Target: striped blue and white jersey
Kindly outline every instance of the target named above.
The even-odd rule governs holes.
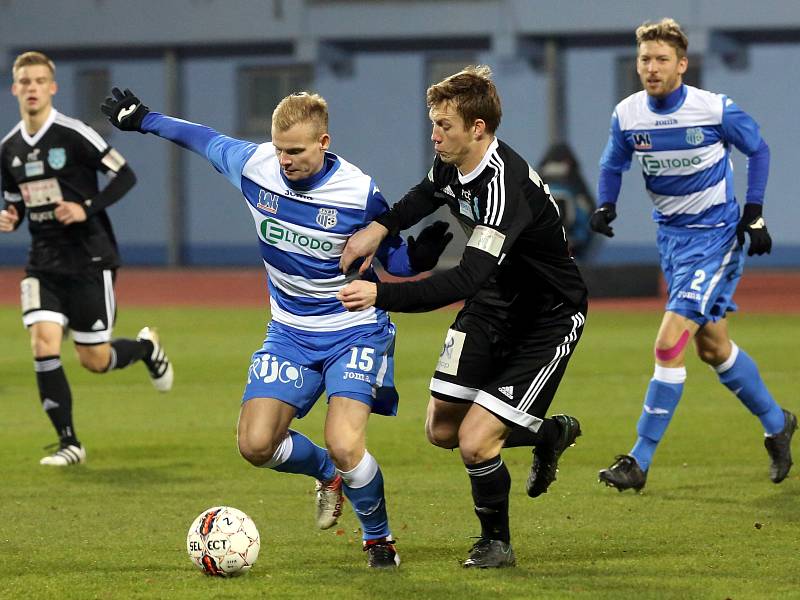
[[[707,228],[729,225],[738,221],[739,211],[734,192],[732,163],[730,159],[731,145],[750,157],[747,202],[762,203],[768,168],[768,149],[761,137],[757,123],[728,97],[683,84],[665,99],[653,99],[644,91],[637,92],[618,104],[612,116],[609,139],[601,159],[600,203],[615,202],[619,187],[608,183],[610,177],[629,169],[634,155],[641,165],[647,190],[654,205],[653,218],[657,223],[676,227]]]
[[[143,120],[142,129],[171,140],[202,155],[242,193],[254,222],[261,255],[267,275],[272,319],[293,328],[315,332],[334,332],[362,325],[388,323],[388,315],[381,309],[348,312],[335,295],[351,280],[362,277],[356,272],[345,276],[340,270],[339,261],[348,237],[388,209],[387,203],[374,181],[355,166],[333,153],[326,153],[324,167],[319,173],[301,182],[291,182],[284,177],[273,144],[269,142],[260,144],[231,138],[204,126],[151,112]],[[408,262],[407,248],[400,237],[385,240],[377,256],[388,272],[399,276],[415,275]],[[377,280],[373,271],[365,276]]]

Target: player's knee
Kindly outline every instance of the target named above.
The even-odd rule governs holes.
[[[717,345],[699,344],[697,348],[697,355],[703,362],[712,366],[717,366],[725,362],[731,354],[730,348]]]
[[[271,460],[275,454],[279,443],[275,439],[270,436],[254,436],[240,433],[237,440],[240,455],[248,462],[254,466],[260,467]]]
[[[684,330],[680,336],[676,338],[669,336],[663,336],[659,335],[656,341],[654,351],[655,358],[661,362],[669,362],[679,358],[682,356],[691,336],[688,330]]]
[[[79,353],[78,358],[81,366],[91,372],[96,373],[103,373],[108,369],[109,363],[109,357],[95,354],[83,354]]]
[[[436,424],[433,420],[429,419],[425,423],[426,436],[428,440],[432,445],[443,448],[450,449],[458,447],[457,433],[453,427],[440,424]]]
[[[459,447],[463,463],[466,465],[474,465],[483,462],[491,457],[486,455],[483,448],[479,445],[464,441],[462,441]]]
[[[33,335],[31,338],[31,349],[34,357],[56,356],[60,354],[60,344],[49,338],[44,336]]]
[[[326,440],[326,446],[331,459],[336,467],[342,471],[349,471],[356,467],[364,456],[364,450],[361,444],[355,446],[340,440]]]

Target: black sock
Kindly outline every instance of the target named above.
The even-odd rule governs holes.
[[[504,447],[508,448],[541,445],[554,445],[560,434],[560,429],[557,423],[553,419],[547,418],[542,421],[538,431],[535,433],[526,428],[518,426],[513,426],[509,435],[504,442]]]
[[[123,369],[131,364],[140,360],[152,353],[153,346],[152,342],[145,340],[136,340],[123,338],[119,338],[111,341],[112,356],[107,371],[115,369]]]
[[[499,455],[491,459],[477,464],[465,465],[470,478],[474,503],[475,512],[481,524],[481,537],[510,543],[509,518],[509,505],[510,475],[506,466]]]
[[[58,434],[61,445],[80,445],[75,435],[72,417],[72,401],[71,392],[60,359],[60,355],[35,358],[34,364],[39,392],[42,405]]]

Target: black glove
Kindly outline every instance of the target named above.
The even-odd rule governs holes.
[[[112,124],[119,129],[127,131],[137,131],[144,133],[141,129],[141,125],[144,118],[150,111],[148,107],[142,104],[140,100],[127,88],[123,93],[116,87],[112,89],[112,96],[107,97],[100,106],[100,110],[107,116]]]
[[[449,224],[444,221],[437,221],[422,230],[416,240],[412,235],[407,238],[409,265],[417,272],[429,271],[435,267],[439,258],[446,247],[453,238],[453,234],[447,231]]]
[[[613,229],[608,225],[617,217],[614,203],[604,203],[590,216],[590,228],[594,231],[610,237],[614,237]]]
[[[762,216],[762,205],[755,203],[746,203],[744,207],[743,213],[737,227],[736,234],[739,245],[743,247],[745,243],[745,232],[749,233],[750,239],[750,245],[748,251],[748,256],[756,255],[761,255],[765,253],[769,254],[772,246],[772,241],[767,229],[765,222]]]

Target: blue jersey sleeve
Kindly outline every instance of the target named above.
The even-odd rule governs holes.
[[[609,203],[616,204],[621,187],[622,179],[622,174],[618,172],[612,171],[606,168],[601,167],[598,180],[598,205],[608,204]]]
[[[612,116],[609,131],[609,137],[607,143],[600,160],[600,167],[612,172],[621,173],[630,169],[633,151],[627,143],[620,128],[618,118],[616,112]]]
[[[616,111],[612,116],[609,132],[609,137],[600,161],[600,170],[597,189],[598,193],[598,204],[616,203],[621,188],[622,172],[628,170],[631,165],[632,150],[627,144],[620,128]]]
[[[386,270],[392,275],[404,277],[412,276],[418,273],[411,268],[408,256],[408,248],[402,237],[397,235],[386,237],[376,252],[376,256]],[[365,215],[367,222],[371,222],[378,216],[389,210],[388,203],[373,180],[370,186],[369,197],[367,201]]]
[[[721,126],[724,140],[732,144],[740,151],[748,157],[748,184],[746,196],[746,203],[763,203],[768,176],[770,157],[769,148],[761,136],[759,127],[755,120],[728,97],[723,99],[724,106]]]
[[[241,189],[241,174],[246,163],[257,148],[257,144],[247,141],[240,140],[223,135],[209,127],[151,111],[145,117],[142,123],[142,130],[148,133],[152,133],[169,140],[200,155],[209,160],[216,170],[224,175],[237,189]]]

